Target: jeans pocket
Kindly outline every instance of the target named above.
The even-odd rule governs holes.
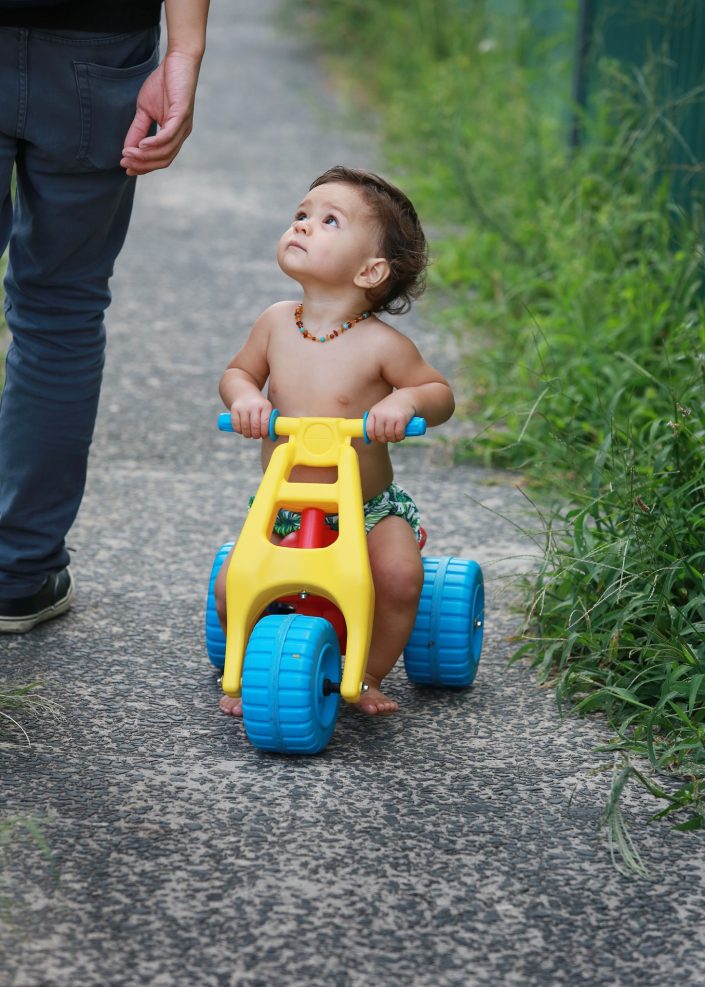
[[[126,67],[113,67],[87,62],[73,61],[79,95],[81,118],[81,133],[78,160],[87,163],[98,169],[109,169],[119,166],[126,135],[135,115],[137,97],[144,81],[159,64],[159,50],[158,45],[147,60],[137,65]]]

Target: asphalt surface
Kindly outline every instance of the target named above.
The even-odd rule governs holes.
[[[533,527],[519,492],[504,477],[450,464],[441,428],[429,444],[395,450],[397,476],[416,496],[430,532],[427,552],[477,558],[484,566],[488,591],[486,644],[476,684],[466,692],[444,693],[414,688],[397,667],[388,685],[403,707],[397,717],[371,720],[345,708],[327,752],[308,760],[265,755],[250,747],[241,725],[217,712],[218,684],[203,651],[204,592],[214,551],[237,532],[260,475],[256,445],[215,431],[218,375],[263,307],[292,291],[274,262],[274,244],[309,180],[336,161],[382,167],[370,136],[352,131],[305,42],[277,22],[277,1],[213,6],[195,133],[171,171],[140,180],[132,231],[117,269],[110,317],[108,366],[85,503],[70,538],[78,595],[71,614],[26,636],[0,641],[8,677],[43,680],[63,712],[29,722],[31,745],[2,749],[2,815],[39,819],[52,859],[20,829],[6,852],[0,892],[0,983],[6,987],[222,987],[528,985],[694,985],[705,982],[702,841],[647,821],[653,803],[636,791],[626,797],[626,816],[652,880],[625,879],[613,866],[597,821],[607,793],[609,759],[593,750],[608,737],[601,722],[560,718],[552,692],[537,688],[528,669],[507,664],[520,618],[513,606],[512,574],[527,569],[538,549],[511,521]],[[436,330],[431,298],[405,325],[430,359],[458,377],[454,348]]]

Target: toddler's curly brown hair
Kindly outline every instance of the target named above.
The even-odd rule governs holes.
[[[425,289],[428,260],[428,248],[425,236],[415,209],[408,197],[398,188],[371,171],[338,165],[330,168],[312,182],[308,190],[327,183],[342,183],[359,189],[377,221],[380,237],[379,252],[390,264],[390,275],[378,286],[366,292],[372,312],[386,312],[393,315],[404,314]]]

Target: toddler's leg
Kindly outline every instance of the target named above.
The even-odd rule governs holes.
[[[415,621],[419,598],[423,584],[423,565],[414,533],[409,524],[401,518],[390,516],[377,524],[368,535],[368,548],[376,598],[372,637],[365,680],[369,688],[357,704],[362,711],[371,715],[396,712],[398,704],[380,691],[381,682],[395,664],[409,638]],[[226,559],[216,580],[214,591],[218,616],[224,629],[226,625],[226,576],[231,554]],[[226,714],[242,716],[242,699],[223,696],[220,700],[220,709]]]
[[[408,640],[413,628],[424,578],[423,565],[415,536],[409,524],[399,517],[390,516],[378,523],[368,535],[368,547],[375,591],[375,612],[372,637],[365,680],[370,687],[357,704],[362,711],[371,715],[396,712],[398,704],[380,692],[380,684],[395,664]]]

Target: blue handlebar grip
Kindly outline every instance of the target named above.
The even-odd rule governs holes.
[[[278,437],[276,430],[276,421],[280,414],[278,410],[272,409],[269,420],[269,437],[274,443]]]
[[[233,432],[231,415],[228,412],[218,414],[218,429],[222,431]],[[269,436],[274,442],[278,437],[275,431],[275,424],[276,420],[279,415],[279,411],[273,410],[270,416],[269,425]]]
[[[410,420],[406,427],[405,436],[410,437],[423,435],[426,433],[427,425],[426,421],[423,417],[417,416],[413,416]]]
[[[362,433],[365,444],[371,444],[372,440],[368,437],[367,430],[367,421],[369,413],[366,411],[363,415],[363,422]]]
[[[413,416],[407,424],[405,431],[405,437],[410,437],[424,435],[427,428],[426,420],[422,417],[418,416]],[[367,419],[370,412],[365,412],[363,416],[363,436],[365,443],[370,444],[372,440],[367,436]]]

